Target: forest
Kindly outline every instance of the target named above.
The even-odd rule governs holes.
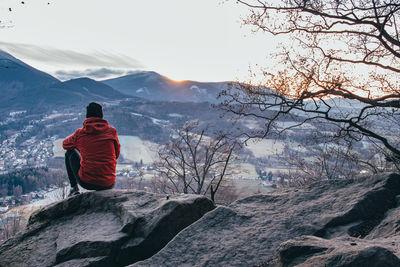
[[[56,170],[50,169],[46,167],[39,167],[37,168],[30,168],[19,170],[5,174],[0,175],[0,197],[10,196],[13,195],[17,197],[27,193],[48,187],[50,185],[58,185],[61,181],[62,173],[60,170]]]

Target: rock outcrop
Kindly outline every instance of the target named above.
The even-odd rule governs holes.
[[[348,237],[341,237],[330,239],[325,239],[313,236],[303,236],[285,242],[281,244],[279,252],[278,266],[296,266],[309,267],[322,266],[326,267],[335,266],[350,266],[371,267],[375,266],[390,267],[396,267],[400,266],[399,251],[400,251],[398,246],[400,238],[396,237],[389,239],[378,239],[370,240]]]
[[[204,197],[189,195],[172,196],[168,201],[165,196],[142,192],[110,191],[85,193],[44,209],[31,216],[27,231],[0,246],[0,266],[283,266],[400,266],[400,174],[384,174],[353,180],[321,181],[300,189],[287,189],[264,195],[256,195],[239,200],[226,207],[221,205],[215,208],[211,201]]]
[[[394,209],[397,205],[396,197],[400,192],[400,176],[394,174],[362,178],[355,180],[327,181],[318,182],[302,189],[285,191],[267,195],[258,195],[239,200],[227,207],[220,207],[208,213],[199,220],[178,234],[165,248],[149,259],[136,263],[130,266],[275,266],[293,266],[303,263],[307,266],[362,266],[360,265],[348,265],[334,262],[330,265],[319,264],[319,259],[312,260],[312,264],[305,263],[309,256],[325,254],[327,259],[340,255],[348,258],[341,263],[348,263],[357,253],[358,263],[368,260],[371,267],[371,258],[379,261],[387,256],[391,263],[398,263],[397,247],[383,241],[384,245],[368,238],[369,234],[374,235],[380,225],[388,220],[387,215],[391,213],[396,214]],[[309,245],[310,239],[306,239],[305,245],[300,245],[301,239],[296,241],[287,241],[304,235],[311,236],[311,241],[318,243]],[[389,235],[395,231],[392,226],[385,230]],[[341,242],[348,244],[345,249],[339,250]],[[353,238],[352,241],[335,239],[341,237]],[[354,246],[349,243],[358,243],[367,239],[366,243]],[[383,262],[378,266],[387,266]]]
[[[214,209],[214,204],[205,197],[190,195],[171,196],[167,201],[166,196],[141,192],[132,192],[112,190],[84,193],[55,204],[39,211],[32,215],[26,231],[16,237],[5,242],[0,248],[0,266],[124,266],[148,258],[160,250],[180,231],[197,220],[207,212]]]

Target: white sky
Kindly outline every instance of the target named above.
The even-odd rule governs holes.
[[[220,0],[47,0],[26,0],[24,5],[15,0],[0,0],[0,18],[5,26],[12,19],[12,27],[3,27],[0,31],[0,48],[31,65],[52,74],[59,70],[67,71],[75,71],[76,75],[87,69],[104,68],[126,70],[152,70],[176,80],[221,81],[226,80],[247,79],[249,67],[258,64],[265,64],[267,55],[276,46],[275,39],[262,33],[252,34],[248,26],[241,27],[241,20],[247,13],[248,9],[231,1],[224,3]],[[13,8],[12,12],[7,11],[9,7]]]

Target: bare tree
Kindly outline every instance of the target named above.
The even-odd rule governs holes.
[[[240,191],[236,186],[233,180],[229,179],[223,179],[219,188],[218,193],[215,197],[215,203],[217,203],[223,205],[228,205],[235,201],[239,198]]]
[[[317,144],[299,147],[295,149],[291,149],[289,145],[286,145],[283,153],[281,156],[281,160],[289,166],[286,173],[283,175],[290,185],[301,185],[318,180],[347,179],[353,179],[360,175],[360,170],[363,170],[363,165],[357,156],[354,155],[351,146],[344,146],[337,142],[327,142]]]
[[[159,177],[152,184],[165,193],[188,193],[210,195],[211,199],[215,202],[215,195],[224,185],[224,179],[228,173],[228,166],[235,156],[234,152],[238,150],[240,146],[238,142],[227,134],[220,131],[215,132],[211,132],[210,127],[201,128],[198,121],[187,123],[183,128],[177,131],[177,136],[163,146],[159,151],[159,159],[156,166]]]
[[[13,187],[13,195],[17,198],[19,199],[21,196],[23,192],[22,187],[20,185],[16,185],[18,186]]]
[[[56,177],[55,184],[56,188],[51,193],[49,197],[50,197],[52,201],[58,201],[63,200],[67,198],[70,190],[70,186],[68,182],[65,180],[66,172],[63,168],[59,167],[55,172],[54,170],[54,174]]]
[[[126,189],[130,189],[143,190],[144,188],[144,182],[143,184],[144,176],[144,171],[138,166],[133,169],[134,174],[128,177],[126,177],[126,185],[122,188]]]
[[[313,0],[284,0],[280,1],[240,0],[236,2],[249,6],[251,14],[243,22],[269,34],[287,36],[289,41],[285,42],[273,56],[279,64],[263,69],[265,82],[261,84],[235,84],[221,93],[223,101],[220,107],[229,112],[243,116],[260,118],[266,120],[265,130],[246,134],[250,137],[264,137],[273,132],[281,133],[289,129],[308,123],[317,122],[331,123],[335,137],[342,137],[349,141],[359,141],[365,138],[381,147],[388,160],[398,162],[400,158],[399,133],[400,109],[400,85],[397,80],[400,70],[400,50],[399,27],[397,23],[400,19],[400,2],[392,0],[385,1],[367,0],[329,0],[325,1]],[[276,122],[282,119],[295,121],[294,125],[282,129],[278,127]]]
[[[13,216],[7,215],[4,216],[0,216],[0,221],[2,221],[2,230],[1,228],[3,242],[4,241],[14,236],[19,232],[22,230],[21,218],[22,217],[16,214],[13,214]]]
[[[53,201],[57,201],[66,199],[68,196],[70,189],[69,183],[60,180],[59,182],[58,180],[56,186],[58,187],[53,191],[52,198]]]

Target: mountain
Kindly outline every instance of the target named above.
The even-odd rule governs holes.
[[[226,88],[228,83],[226,82],[205,83],[193,81],[174,81],[155,72],[149,71],[140,71],[133,74],[117,78],[100,81],[127,95],[139,97],[151,100],[173,101],[190,102],[201,102],[205,101],[210,102],[215,102],[217,96],[221,90]]]
[[[89,78],[77,78],[79,79],[74,79],[63,82],[56,83],[49,86],[44,90],[48,91],[45,93],[50,93],[54,97],[60,95],[61,99],[55,98],[54,101],[60,100],[65,101],[66,99],[82,101],[88,101],[88,99],[91,99],[99,101],[102,100],[113,100],[117,99],[126,98],[127,96],[107,85],[96,81]]]
[[[10,100],[22,91],[29,89],[33,87],[42,86],[46,86],[56,82],[60,82],[56,78],[44,72],[38,70],[17,59],[9,54],[5,52],[0,50],[0,92],[2,96],[2,100]]]
[[[5,102],[6,101],[0,100],[3,108],[21,108],[28,109],[35,108],[48,109],[54,107],[80,105],[85,105],[90,102],[97,101],[103,102],[104,101],[109,101],[121,99],[129,97],[104,84],[88,78],[79,78],[63,82],[56,82],[39,86],[28,87],[20,90]]]
[[[59,80],[48,74],[44,72],[38,70],[30,66],[16,58],[5,52],[0,50],[0,84],[2,89],[7,88],[17,88],[29,87],[58,82]]]
[[[177,82],[170,79],[155,72],[147,71],[139,71],[127,76],[101,81],[97,81],[87,78],[80,78],[62,82],[50,75],[36,69],[7,53],[0,50],[0,92],[2,96],[0,100],[0,111],[7,111],[10,109],[51,108],[52,105],[65,105],[69,106],[73,104],[79,105],[93,101],[109,101],[132,97],[140,97],[148,100],[167,101],[194,102],[215,102],[217,96],[221,90],[227,87],[228,82],[210,83],[204,83],[193,81],[187,81]]]
[[[2,97],[0,99],[0,110],[8,110],[11,108],[22,108],[26,109],[39,107],[46,108],[56,105],[61,105],[86,104],[92,101],[106,101],[126,98],[127,96],[105,84],[88,78],[80,78],[62,82],[48,74],[38,70],[28,65],[20,60],[5,52],[0,51],[0,92]]]

